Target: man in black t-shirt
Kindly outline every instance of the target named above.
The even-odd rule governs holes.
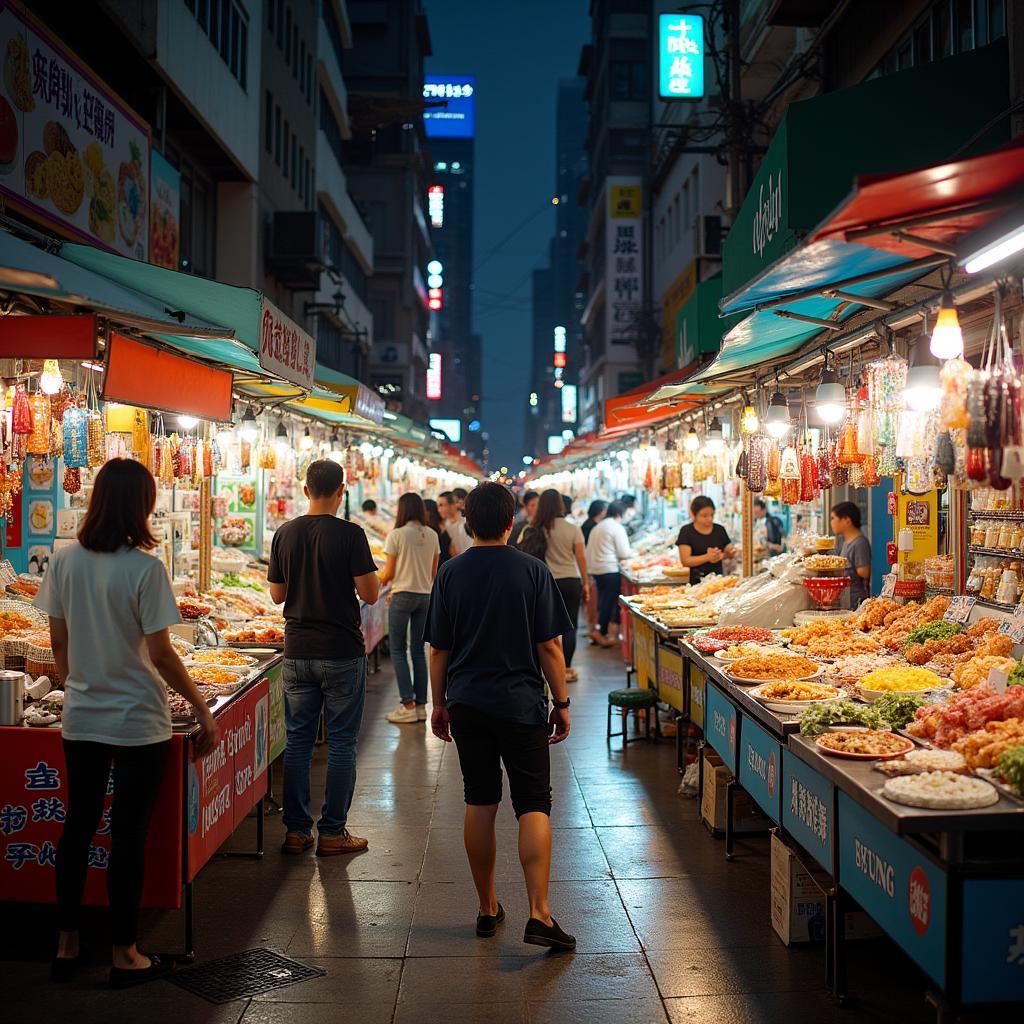
[[[369,841],[350,834],[346,826],[356,779],[356,749],[365,696],[366,660],[357,595],[370,605],[378,600],[380,583],[365,533],[358,526],[337,518],[345,483],[343,467],[328,459],[310,464],[303,493],[309,498],[309,513],[285,524],[273,536],[268,581],[273,602],[283,603],[286,626],[283,670],[287,745],[284,757],[283,822],[287,832],[281,852],[298,855],[313,846],[309,774],[321,713],[325,711],[329,750],[326,796],[318,826],[317,856],[327,856],[366,850]]]
[[[561,742],[569,735],[570,723],[561,635],[573,628],[547,565],[507,545],[516,508],[512,492],[496,483],[483,483],[468,495],[466,513],[474,544],[439,570],[432,590],[424,639],[431,645],[432,731],[445,742],[456,742],[464,780],[466,808],[464,837],[479,901],[476,934],[490,938],[505,917],[494,891],[496,814],[502,797],[501,767],[504,763],[519,828],[519,850],[531,907],[524,942],[564,950],[575,949],[575,939],[560,928],[551,916],[547,897],[551,855],[549,743]],[[554,697],[549,715],[544,690],[545,677]]]

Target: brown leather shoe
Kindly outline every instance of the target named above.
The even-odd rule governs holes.
[[[321,857],[357,853],[364,851],[368,848],[368,839],[353,836],[346,830],[338,835],[322,835],[318,836],[316,855]]]
[[[282,854],[291,855],[300,855],[312,847],[314,843],[313,834],[305,834],[292,832],[288,832],[282,845],[281,850]]]

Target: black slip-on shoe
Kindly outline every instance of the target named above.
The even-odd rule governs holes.
[[[498,907],[498,911],[496,915],[478,915],[476,922],[476,935],[479,937],[494,937],[498,926],[505,921],[505,912],[499,901]]]
[[[151,961],[150,967],[143,969],[125,969],[112,967],[110,973],[110,987],[117,989],[124,989],[132,987],[165,977],[173,970],[173,962],[164,962],[156,954],[146,953]]]
[[[538,919],[531,918],[527,923],[523,942],[559,950],[571,951],[576,949],[576,938],[564,932],[553,918],[550,928]]]

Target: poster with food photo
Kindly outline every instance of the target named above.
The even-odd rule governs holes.
[[[76,56],[25,13],[0,0],[0,43],[3,65],[0,81],[0,193],[46,221],[68,228],[84,239],[124,255],[146,261],[148,255],[149,159],[149,126],[117,98]]]
[[[151,156],[150,241],[149,262],[168,269],[178,269],[180,254],[179,221],[181,173],[174,169],[160,153],[154,151]]]

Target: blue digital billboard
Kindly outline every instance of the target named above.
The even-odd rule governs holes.
[[[473,76],[438,76],[426,75],[424,80],[423,97],[428,105],[424,110],[424,123],[427,136],[435,138],[472,138],[475,133],[475,88]]]
[[[660,14],[658,58],[659,72],[659,96],[661,100],[700,99],[704,94],[704,61],[705,53],[704,20],[701,15]]]

